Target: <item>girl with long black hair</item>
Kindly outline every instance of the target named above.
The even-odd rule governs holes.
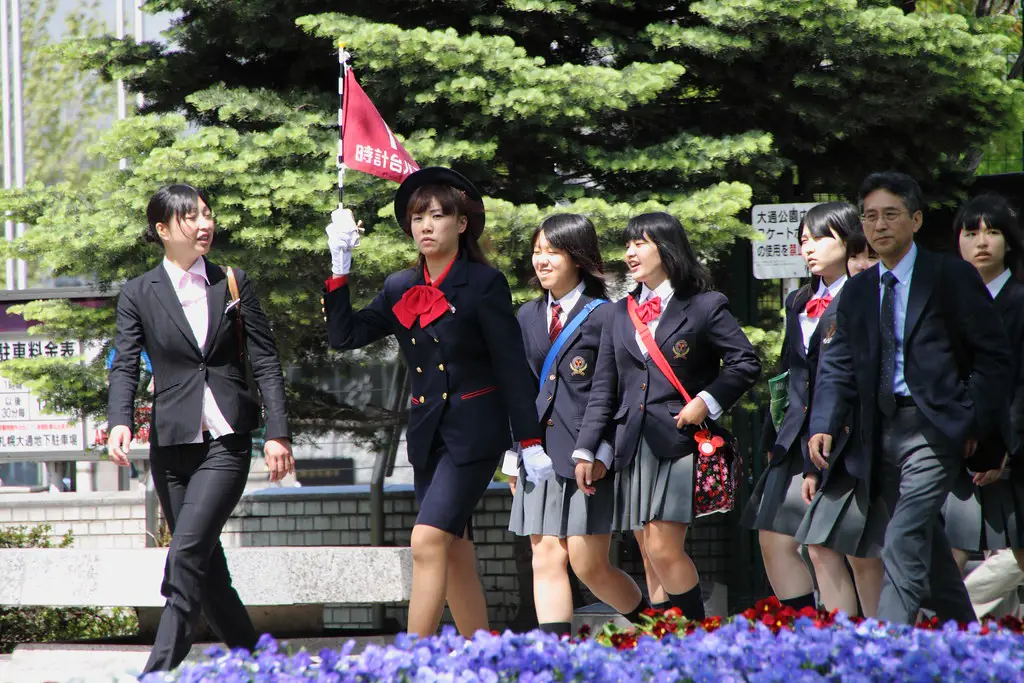
[[[638,532],[645,554],[670,603],[691,619],[704,618],[705,610],[696,568],[685,550],[686,534],[695,517],[696,432],[709,419],[717,419],[757,381],[761,366],[749,341],[730,312],[727,297],[712,290],[710,276],[697,259],[680,222],[668,213],[638,215],[628,222],[624,234],[627,267],[638,285],[628,296],[612,305],[608,322],[604,325],[590,397],[576,446],[589,453],[596,452],[610,424],[614,427],[615,512],[613,523],[617,530]],[[651,354],[664,356],[673,378],[662,373]],[[674,381],[693,397],[685,405]],[[645,338],[656,348],[649,349]]]
[[[602,328],[608,320],[612,307],[608,302],[596,229],[587,217],[575,214],[556,214],[544,220],[532,236],[534,272],[544,294],[521,307],[518,316],[530,369],[539,389],[536,399],[537,415],[544,434],[545,451],[552,457],[556,476],[542,483],[520,482],[518,463],[509,472],[514,494],[509,530],[531,539],[535,604],[540,629],[562,635],[569,634],[573,608],[567,564],[598,598],[636,622],[648,606],[634,580],[609,562],[614,503],[614,481],[608,474],[613,463],[610,441],[604,440],[595,455],[576,450],[576,443],[598,361],[598,350]]]

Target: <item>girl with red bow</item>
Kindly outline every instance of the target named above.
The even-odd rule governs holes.
[[[801,224],[801,253],[812,276],[810,283],[790,294],[786,302],[786,326],[779,369],[787,373],[788,406],[777,430],[769,419],[761,442],[770,446],[766,455],[768,463],[740,520],[743,525],[758,530],[763,560],[772,588],[782,603],[797,609],[816,606],[812,576],[799,550],[806,541],[823,605],[853,614],[858,613],[857,593],[843,557],[848,555],[866,604],[864,610],[874,612],[881,580],[879,552],[887,518],[884,506],[877,507],[868,530],[868,489],[844,471],[840,461],[844,448],[855,447],[847,440],[833,448],[833,463],[822,473],[811,463],[807,451],[809,414],[818,360],[826,352],[834,332],[836,305],[848,277],[848,261],[862,250],[865,242],[857,210],[845,202],[830,202],[811,208]],[[844,435],[856,432],[848,423]]]
[[[526,477],[537,484],[552,476],[552,464],[542,447],[534,403],[535,394],[506,277],[490,266],[478,243],[484,227],[484,207],[480,193],[466,178],[448,169],[434,167],[412,173],[400,186],[394,202],[396,220],[417,245],[420,258],[414,267],[391,274],[369,306],[353,312],[348,284],[352,248],[358,245],[360,231],[350,211],[336,210],[327,229],[334,276],[327,281],[324,302],[330,347],[337,349],[356,349],[394,334],[410,369],[412,393],[407,434],[407,447],[420,509],[411,535],[413,580],[407,632],[422,636],[432,635],[438,627],[446,599],[460,633],[467,637],[488,626],[487,607],[477,570],[470,525],[471,514],[484,493],[511,438],[520,443]]]
[[[697,430],[710,419],[717,419],[754,385],[760,373],[760,364],[751,344],[730,312],[727,298],[711,289],[711,277],[698,260],[679,221],[667,213],[649,213],[632,218],[625,228],[626,262],[638,288],[614,304],[603,327],[590,397],[577,441],[577,449],[594,454],[610,424],[615,430],[614,459],[615,485],[614,529],[635,532],[652,570],[648,585],[662,585],[670,603],[690,619],[702,619],[706,614],[696,567],[685,551],[686,534],[695,517]],[[672,378],[662,372],[657,355],[663,356]],[[693,398],[684,405],[677,383]]]

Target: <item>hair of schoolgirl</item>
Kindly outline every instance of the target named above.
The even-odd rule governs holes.
[[[981,223],[988,228],[998,230],[1003,236],[1006,244],[1005,265],[1016,279],[1024,281],[1024,241],[1016,212],[1005,198],[997,194],[988,193],[974,197],[961,206],[954,219],[954,243],[959,255],[959,238],[962,231],[968,228],[976,229]]]
[[[713,289],[712,280],[710,274],[697,258],[681,223],[673,215],[663,212],[653,212],[636,216],[629,220],[623,234],[623,241],[627,243],[637,240],[649,239],[657,248],[662,261],[662,266],[677,295],[688,296]]]
[[[813,238],[834,237],[843,242],[847,259],[862,252],[867,243],[857,209],[847,202],[835,201],[819,204],[808,210],[803,219],[800,229],[801,237],[805,228]],[[818,290],[820,280],[819,276],[813,276],[811,283],[812,293]],[[850,249],[858,242],[860,246],[854,250]],[[844,271],[846,265],[844,260]]]
[[[608,298],[607,285],[604,273],[604,266],[595,227],[587,217],[579,214],[553,214],[542,221],[531,237],[531,247],[535,247],[541,232],[552,247],[564,251],[579,269],[581,278],[584,284],[584,293],[593,298]],[[538,284],[535,276],[534,283]]]
[[[179,220],[192,213],[198,211],[200,199],[212,211],[212,206],[204,191],[188,184],[182,183],[176,183],[161,188],[152,195],[148,203],[146,212],[148,225],[146,230],[143,234],[144,241],[156,244],[163,244],[157,229],[157,223],[167,224],[173,219]]]
[[[426,211],[433,200],[437,200],[443,214],[447,216],[466,217],[472,223],[475,218],[482,218],[484,211],[483,203],[473,200],[462,190],[446,185],[428,184],[417,188],[410,198],[407,207],[405,219],[407,226],[411,224],[412,216]],[[468,260],[487,266],[491,265],[472,230],[468,227],[459,235],[459,251],[467,255]],[[418,261],[420,267],[424,266],[425,258],[420,254]]]

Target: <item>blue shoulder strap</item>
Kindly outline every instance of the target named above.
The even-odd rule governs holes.
[[[578,315],[573,318],[554,341],[545,359],[540,376],[540,383],[543,385],[550,369],[564,345],[575,331],[589,316],[591,312],[599,306],[609,302],[604,299],[592,299]]]

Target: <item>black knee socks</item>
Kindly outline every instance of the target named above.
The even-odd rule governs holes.
[[[695,587],[685,593],[676,595],[668,594],[670,605],[680,609],[684,617],[691,620],[703,620],[706,616],[700,584],[698,583]]]
[[[546,633],[554,634],[560,637],[563,636],[571,636],[571,622],[550,622],[548,623],[543,623],[538,625],[538,629]]]
[[[664,600],[666,601],[655,603],[651,603],[651,608],[655,610],[659,610],[663,611],[668,609],[673,606],[670,600]]]
[[[808,594],[787,599],[780,599],[780,603],[785,606],[789,606],[798,611],[803,608],[806,607],[816,608],[817,606],[813,592]]]
[[[641,616],[643,612],[651,607],[651,605],[645,597],[641,596],[639,603],[634,609],[627,613],[623,613],[623,616],[629,621],[634,624],[640,624],[642,621]]]

